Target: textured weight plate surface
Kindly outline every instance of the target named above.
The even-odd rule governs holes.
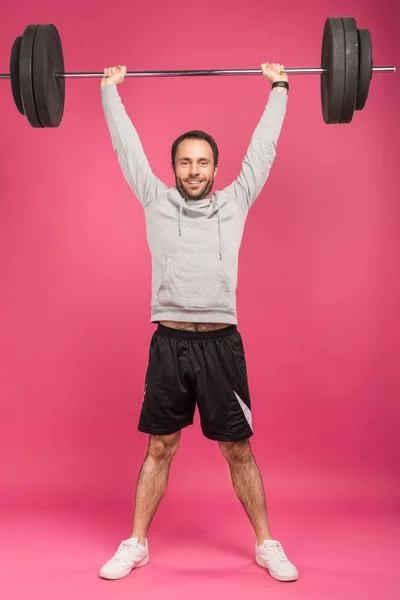
[[[41,122],[44,127],[58,127],[63,117],[65,98],[65,78],[56,78],[56,73],[64,73],[64,64],[63,55],[60,37],[56,27],[50,23],[43,25],[39,25],[35,38],[33,50],[33,72],[34,92],[37,111]]]
[[[345,44],[343,23],[341,18],[328,18],[325,23],[323,34],[321,62],[321,67],[327,71],[321,75],[321,100],[324,122],[328,124],[334,124],[339,122],[342,112],[344,95],[345,79],[345,69],[346,65],[345,56]]]
[[[21,93],[21,97],[25,114],[32,127],[43,127],[38,116],[36,109],[33,86],[32,58],[34,41],[38,25],[28,25],[25,30],[22,37],[21,44],[19,62],[20,89]]]
[[[351,123],[355,110],[358,88],[359,64],[358,30],[355,19],[351,17],[342,17],[345,41],[345,84],[342,114],[340,119],[340,123]]]
[[[20,36],[15,39],[15,40],[12,46],[10,58],[10,79],[13,98],[16,106],[19,112],[23,115],[25,114],[23,105],[21,97],[19,75],[19,64],[20,50],[22,37]]]
[[[361,110],[364,108],[369,92],[370,83],[372,76],[373,61],[372,56],[372,39],[369,30],[365,29],[358,29],[359,45],[359,70],[358,91],[356,105],[356,110]]]

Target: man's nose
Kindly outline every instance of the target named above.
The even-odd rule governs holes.
[[[190,175],[197,175],[199,173],[199,169],[197,164],[196,162],[192,162],[190,170]]]

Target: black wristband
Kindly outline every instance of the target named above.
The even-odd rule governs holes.
[[[272,89],[276,88],[277,87],[284,87],[288,92],[289,90],[289,84],[288,82],[284,80],[279,80],[281,81],[277,81],[272,84]]]

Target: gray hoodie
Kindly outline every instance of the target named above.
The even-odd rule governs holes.
[[[236,293],[238,274],[238,257],[244,226],[249,210],[265,184],[276,154],[276,147],[286,111],[288,95],[271,91],[265,109],[253,135],[239,175],[233,183],[221,191],[215,191],[210,199],[186,201],[175,187],[168,187],[153,174],[136,130],[127,114],[115,85],[106,85],[101,90],[102,105],[111,136],[113,147],[116,152],[125,178],[131,189],[142,205],[145,213],[147,238],[152,260],[151,322],[170,321],[237,324]]]

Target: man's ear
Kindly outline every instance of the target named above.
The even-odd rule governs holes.
[[[214,170],[214,177],[217,175],[218,169],[220,167],[216,166]]]

